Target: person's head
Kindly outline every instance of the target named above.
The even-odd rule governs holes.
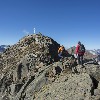
[[[79,40],[78,42],[79,46],[81,43]]]
[[[61,47],[64,48],[63,44]]]

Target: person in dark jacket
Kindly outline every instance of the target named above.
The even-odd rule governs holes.
[[[83,66],[83,57],[85,52],[85,47],[81,47],[85,45],[81,44],[81,42],[79,41],[76,47],[76,48],[75,52],[77,56],[78,64]],[[83,48],[84,50],[82,50]]]

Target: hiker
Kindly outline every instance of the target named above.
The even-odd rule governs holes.
[[[58,52],[58,56],[59,58],[63,58],[63,55],[65,51],[65,47],[62,45],[63,46],[59,47]]]
[[[75,52],[77,56],[78,64],[83,66],[83,57],[85,52],[85,48],[83,44],[82,45],[80,41],[79,41],[77,46]]]

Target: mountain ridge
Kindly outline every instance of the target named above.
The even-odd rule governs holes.
[[[58,56],[58,49],[61,45],[51,38],[47,36],[45,36],[39,33],[40,34],[34,34],[26,36],[21,39],[15,44],[6,49],[0,56],[0,100],[99,100],[100,98],[99,92],[100,90],[100,67],[97,63],[91,62],[91,56],[88,57],[89,51],[87,54],[88,60],[84,59],[85,60],[84,67],[80,65],[78,65],[76,60],[70,52],[68,53],[71,55],[66,55],[63,59],[59,59]]]
[[[0,53],[4,52],[7,48],[10,47],[10,45],[0,45]],[[100,53],[100,49],[86,50],[91,53],[91,54],[96,55],[98,54],[98,51]],[[70,48],[73,48],[73,47],[67,48],[69,50]],[[74,46],[75,47],[75,46]]]
[[[5,51],[5,48],[6,50],[9,46],[10,48],[10,45],[0,45],[0,51],[1,53]]]

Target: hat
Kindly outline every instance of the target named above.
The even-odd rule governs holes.
[[[81,44],[80,40],[79,42],[78,40],[78,44]]]

